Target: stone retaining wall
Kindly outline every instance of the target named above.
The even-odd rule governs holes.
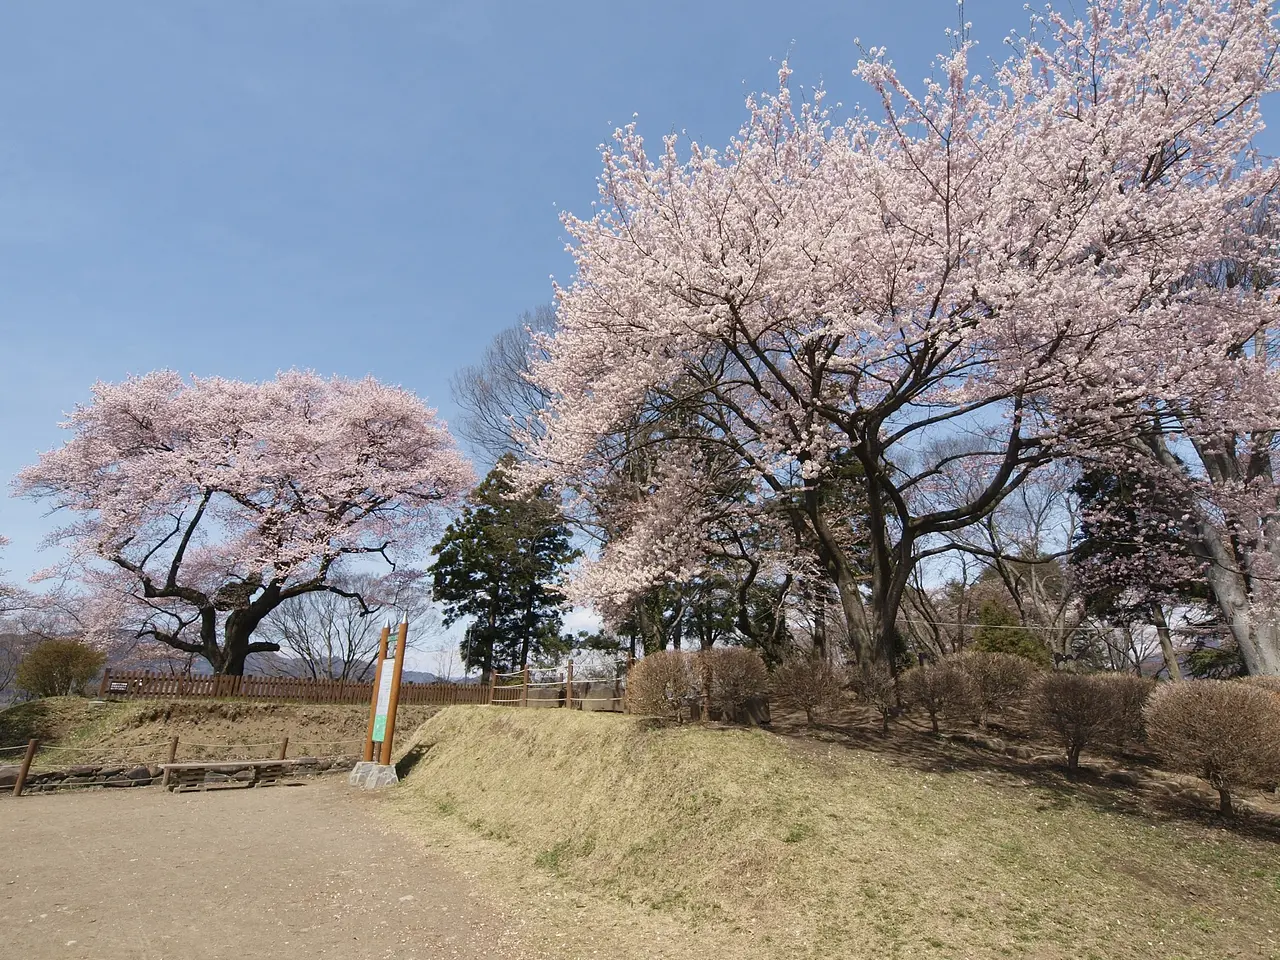
[[[22,793],[54,792],[62,789],[100,787],[122,788],[160,784],[163,773],[158,765],[133,765],[105,764],[101,765],[75,765],[60,769],[29,772]],[[345,773],[355,766],[358,757],[334,757],[330,758],[302,757],[283,761],[292,776],[309,776],[332,772]],[[206,781],[247,779],[250,767],[238,768],[206,773]],[[0,793],[10,792],[17,780],[19,766],[0,766]]]

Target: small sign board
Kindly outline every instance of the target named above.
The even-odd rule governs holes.
[[[108,692],[128,692],[129,688],[129,682],[112,680],[108,684]]]
[[[376,742],[382,742],[385,738],[387,718],[389,707],[394,675],[394,660],[388,659],[383,664],[377,696],[372,740]]]

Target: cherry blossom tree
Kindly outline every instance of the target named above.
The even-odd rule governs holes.
[[[1214,340],[1196,344],[1196,356],[1183,361],[1196,366],[1200,389],[1179,394],[1154,393],[1140,404],[1142,423],[1131,444],[1110,452],[1109,468],[1120,473],[1130,471],[1164,499],[1183,505],[1177,517],[1168,518],[1151,509],[1134,511],[1117,525],[1131,543],[1150,542],[1151,536],[1176,530],[1188,541],[1182,551],[1202,576],[1249,674],[1280,674],[1280,481],[1273,462],[1280,416],[1280,349],[1274,317],[1263,314],[1250,326],[1233,328]],[[1187,280],[1218,292],[1224,298],[1246,303],[1260,296],[1273,301],[1277,292],[1277,238],[1273,196],[1249,205],[1250,235]]]
[[[0,569],[0,703],[6,700],[19,662],[31,644],[21,624],[9,619],[15,614],[28,609],[32,598],[27,592],[7,582],[5,570]],[[0,551],[9,544],[8,539],[0,534]]]
[[[182,377],[162,370],[115,384],[95,383],[91,402],[77,407],[64,425],[72,437],[18,474],[16,494],[46,501],[72,519],[50,538],[69,551],[68,562],[44,575],[76,574],[92,595],[126,606],[138,636],[205,658],[218,673],[241,674],[249,653],[278,651],[278,643],[250,640],[261,621],[281,603],[309,592],[330,591],[363,603],[360,595],[341,586],[338,576],[362,557],[394,563],[412,556],[440,526],[443,512],[461,502],[473,473],[435,412],[409,391],[373,380],[325,379],[309,372],[290,371],[264,383]]]
[[[961,30],[918,96],[904,84],[882,49],[870,48],[854,72],[874,90],[882,109],[834,126],[820,91],[797,105],[783,65],[777,94],[748,101],[748,119],[724,152],[693,143],[682,160],[674,134],[652,156],[633,123],[603,149],[599,210],[590,219],[565,215],[577,275],[558,290],[558,327],[531,375],[549,395],[541,436],[531,442],[536,477],[588,489],[634,453],[624,426],[640,418],[694,422],[750,490],[739,509],[784,525],[836,586],[858,658],[866,664],[895,656],[897,611],[914,567],[948,545],[946,535],[983,519],[1034,472],[1075,445],[1117,442],[1132,433],[1136,402],[1198,394],[1212,382],[1233,388],[1247,356],[1224,356],[1208,378],[1201,366],[1207,348],[1246,341],[1273,318],[1274,297],[1187,278],[1235,247],[1258,248],[1247,228],[1253,206],[1276,186],[1276,170],[1252,154],[1262,96],[1276,89],[1277,32],[1267,5],[1239,0],[1098,0],[1078,20],[1051,12],[1035,18],[989,81],[969,70],[973,44]],[[703,563],[708,518],[721,519],[694,463],[672,464],[627,528],[586,575],[593,592],[616,599],[669,571]],[[832,488],[851,466],[865,511],[853,525]],[[956,475],[982,479],[962,504],[950,498]],[[961,447],[939,442],[963,433]]]
[[[0,569],[0,618],[5,618],[17,611],[25,608],[31,601],[30,593],[7,582],[7,571]],[[4,536],[0,534],[0,551],[9,544],[9,540]]]

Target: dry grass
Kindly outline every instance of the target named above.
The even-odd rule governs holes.
[[[169,738],[179,736],[179,759],[273,757],[280,741],[288,736],[290,756],[356,754],[367,728],[368,705],[300,704],[222,700],[156,700],[97,703],[76,696],[42,699],[0,710],[0,748],[21,746],[34,736],[44,745],[36,761],[37,769],[104,761],[162,762]],[[438,707],[407,705],[400,709],[396,726],[405,736],[432,715]],[[16,752],[0,753],[0,763],[13,762]]]
[[[932,773],[893,764],[875,753],[746,730],[663,726],[630,717],[456,706],[440,713],[419,730],[404,765],[413,768],[390,802],[426,836],[448,839],[497,884],[520,884],[525,874],[540,882],[537,910],[556,912],[571,936],[589,890],[605,894],[625,920],[602,955],[624,957],[684,956],[906,958],[1280,958],[1280,846],[1192,823],[1164,822],[1104,808],[1042,785],[1015,786],[967,771]]]

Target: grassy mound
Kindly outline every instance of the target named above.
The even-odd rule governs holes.
[[[0,710],[0,749],[21,746],[34,737],[42,742],[37,768],[101,761],[159,762],[163,759],[170,737],[179,736],[179,759],[199,759],[271,757],[284,737],[290,738],[289,756],[357,754],[367,727],[368,705],[302,704],[225,700],[155,700],[96,703],[77,696],[37,700]],[[396,727],[410,732],[439,708],[405,705],[400,711]],[[0,754],[0,762],[15,755],[12,751]]]
[[[444,709],[418,730],[402,764],[408,775],[391,802],[426,832],[451,828],[500,843],[494,852],[559,879],[566,889],[589,887],[708,935],[718,931],[748,946],[746,956],[1129,958],[1280,956],[1280,847],[1194,824],[1166,823],[1103,808],[1048,787],[995,782],[970,772],[932,773],[894,765],[878,755],[746,730],[658,726],[638,718],[559,711],[507,711],[477,706]]]

